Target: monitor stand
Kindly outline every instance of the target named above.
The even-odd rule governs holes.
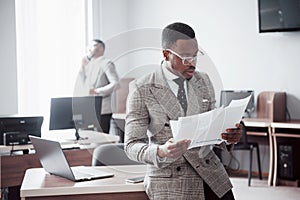
[[[81,137],[79,133],[79,129],[77,128],[75,128],[75,133],[76,141],[82,140],[86,140],[89,138],[87,137]]]
[[[76,141],[82,140],[86,140],[89,138],[87,137],[84,138],[80,136],[79,131],[80,128],[78,128],[82,126],[82,120],[74,120],[75,129],[75,133]]]
[[[252,110],[248,110],[248,108],[245,112],[245,113],[249,119],[250,117],[251,119],[253,111]],[[246,117],[246,116],[245,115],[245,117]]]

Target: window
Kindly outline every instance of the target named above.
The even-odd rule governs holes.
[[[88,10],[87,4],[88,0],[42,0],[16,0],[17,59],[18,81],[19,114],[40,115],[44,115],[43,129],[48,130],[50,105],[50,101],[51,97],[61,97],[72,96],[77,75],[81,65],[81,59],[85,53],[87,30],[86,10]]]

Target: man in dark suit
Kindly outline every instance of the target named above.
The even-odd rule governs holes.
[[[234,199],[232,191],[232,185],[226,172],[222,164],[219,159],[212,150],[210,145],[194,148],[187,150],[191,140],[174,141],[170,125],[170,120],[175,120],[179,117],[197,114],[209,111],[215,108],[215,96],[213,86],[207,74],[201,72],[195,71],[196,67],[197,57],[199,53],[198,45],[194,31],[190,26],[182,23],[173,23],[164,28],[162,35],[162,44],[164,60],[161,65],[161,69],[134,81],[130,86],[130,92],[127,101],[127,110],[125,132],[125,151],[130,159],[147,164],[147,172],[144,181],[147,193],[150,199],[206,199],[210,200],[217,199]],[[227,129],[225,133],[220,133],[225,140],[230,143],[235,143],[239,141],[242,132],[240,124],[236,124],[236,128]],[[223,142],[220,146],[226,149]],[[182,84],[179,84],[178,80],[182,80]]]

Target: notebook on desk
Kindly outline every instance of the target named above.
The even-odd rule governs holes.
[[[96,169],[91,166],[87,167],[83,166],[71,167],[70,166],[67,160],[61,147],[59,142],[40,138],[39,137],[29,136],[30,139],[33,145],[41,163],[43,167],[48,173],[63,177],[73,181],[84,181],[102,178],[106,178],[114,176],[114,174]]]

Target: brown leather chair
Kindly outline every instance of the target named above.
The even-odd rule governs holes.
[[[287,114],[286,105],[286,93],[284,92],[279,92],[266,91],[259,93],[259,94],[257,98],[257,118],[263,118],[268,119],[271,121],[277,122],[286,121],[286,112]]]

